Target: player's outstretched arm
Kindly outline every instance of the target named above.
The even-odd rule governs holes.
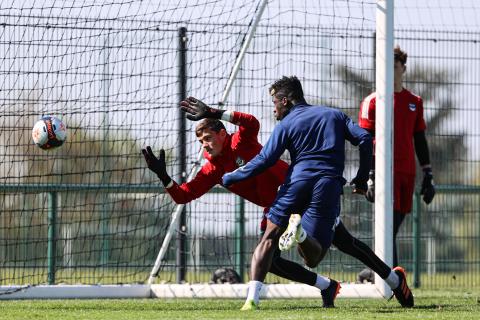
[[[222,178],[222,182],[223,186],[228,187],[233,184],[255,176],[261,173],[276,163],[286,149],[286,144],[287,142],[285,130],[278,124],[273,131],[271,136],[259,154],[258,154],[245,165],[231,172],[224,174]]]
[[[182,101],[181,100],[180,106],[181,110],[187,114],[186,116],[189,120],[196,121],[206,118],[221,119],[223,114],[226,110],[223,110],[212,108],[200,100],[193,97],[189,97]]]
[[[165,187],[169,185],[172,180],[166,171],[165,154],[165,150],[163,149],[160,150],[160,153],[158,158],[155,156],[150,146],[147,146],[146,149],[142,149],[142,152],[148,167],[152,171],[159,177]]]

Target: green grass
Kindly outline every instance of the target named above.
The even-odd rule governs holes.
[[[199,300],[126,299],[122,300],[30,300],[0,301],[0,319],[66,319],[182,319],[273,319],[277,320],[292,319],[339,319],[343,320],[354,319],[453,319],[457,320],[472,319],[480,319],[480,290],[466,292],[448,290],[431,291],[423,290],[415,290],[416,306],[412,309],[402,309],[396,301],[388,301],[380,299],[336,299],[336,309],[320,309],[321,301],[311,299],[271,300],[262,300],[260,310],[253,312],[239,312],[244,300]]]

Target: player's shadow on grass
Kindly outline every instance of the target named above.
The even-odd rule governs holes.
[[[430,304],[432,305],[421,305],[413,307],[416,309],[429,310],[434,310],[452,308],[461,307],[460,305],[454,306],[456,305],[444,304],[440,305],[434,304]]]
[[[317,303],[310,303],[302,305],[301,305],[294,303],[285,303],[284,305],[280,305],[276,303],[272,304],[267,303],[269,302],[264,302],[261,306],[261,310],[289,310],[287,311],[295,310],[299,311],[300,310],[315,310],[322,309],[322,302],[321,300]]]
[[[320,303],[319,305],[315,306],[311,305],[305,306],[296,305],[294,306],[290,305],[286,306],[271,306],[265,305],[265,304],[261,306],[261,310],[285,310],[289,311],[294,310],[300,311],[298,310],[315,310],[322,309],[322,304]]]
[[[392,308],[388,308],[384,307],[376,311],[376,312],[381,313],[394,313],[398,312],[399,309],[410,310],[437,310],[451,308],[455,306],[451,305],[443,305],[431,304],[429,305],[417,305],[412,308],[403,308],[400,306],[396,306]]]

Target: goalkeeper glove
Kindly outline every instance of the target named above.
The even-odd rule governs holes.
[[[363,178],[361,178],[357,176],[350,182],[351,187],[352,185],[353,191],[351,192],[358,194],[362,194],[363,196],[367,190],[367,181]]]
[[[375,171],[373,170],[372,169],[369,173],[369,179],[367,183],[368,184],[368,188],[366,193],[365,194],[366,200],[373,203],[375,200]]]
[[[160,154],[158,159],[154,154],[150,146],[147,146],[146,149],[142,149],[142,152],[148,167],[152,171],[157,174],[165,187],[171,182],[171,178],[169,176],[166,171],[165,154],[164,148],[160,150]]]
[[[189,97],[181,102],[180,105],[181,110],[187,113],[186,117],[190,120],[197,121],[206,118],[220,119],[225,110],[221,110],[212,108],[207,105],[203,102],[193,97]]]
[[[423,200],[426,204],[430,204],[434,197],[435,193],[435,189],[433,179],[432,169],[429,167],[423,169],[424,175],[421,188],[420,194],[424,195],[423,196]]]

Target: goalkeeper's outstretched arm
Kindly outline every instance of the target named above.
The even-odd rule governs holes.
[[[160,153],[158,158],[155,156],[150,146],[147,146],[146,149],[142,149],[142,152],[148,167],[152,171],[157,174],[160,179],[166,188],[172,181],[170,177],[166,171],[165,154],[165,150],[163,149],[160,150]]]
[[[208,164],[204,165],[192,181],[178,185],[168,174],[166,170],[165,155],[164,149],[161,149],[158,159],[154,154],[150,146],[147,146],[146,149],[141,149],[147,163],[148,168],[156,174],[162,182],[168,193],[177,204],[184,204],[200,197],[209,191],[221,178],[221,174],[210,165]]]
[[[185,112],[187,119],[194,121],[203,120],[201,119],[210,118],[217,119],[230,122],[238,126],[239,126],[239,133],[240,139],[245,138],[253,138],[257,141],[257,137],[260,127],[260,122],[252,115],[240,112],[216,109],[209,106],[200,100],[193,97],[189,97],[181,102],[180,105],[181,110]]]

